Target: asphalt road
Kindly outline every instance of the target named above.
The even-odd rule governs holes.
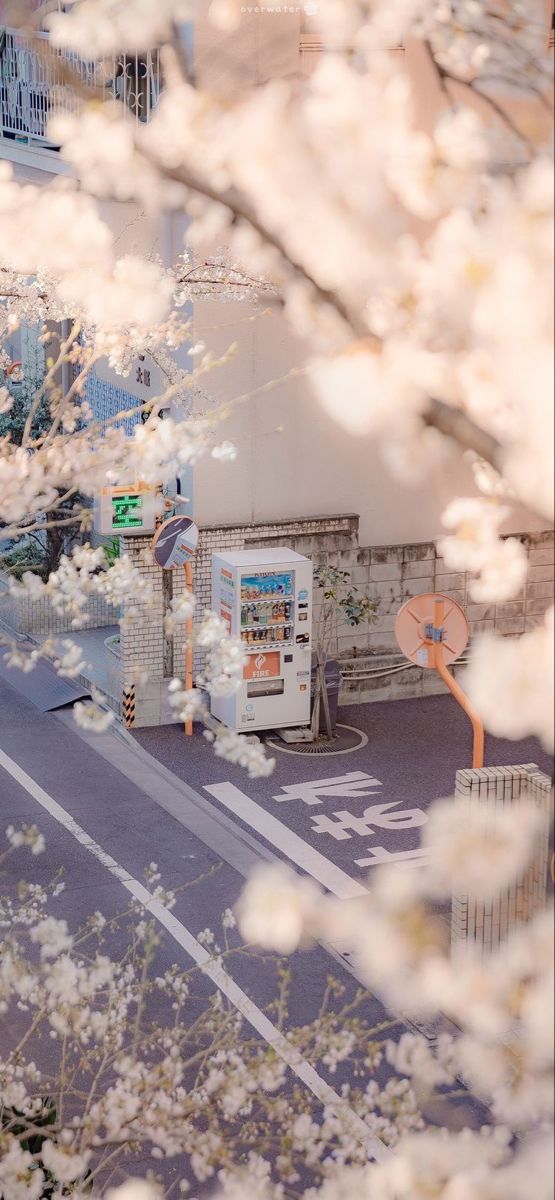
[[[144,749],[258,837],[277,854],[318,879],[329,890],[345,897],[360,891],[373,867],[386,859],[401,870],[426,864],[418,848],[431,801],[454,794],[456,770],[472,766],[472,737],[469,722],[452,697],[440,695],[424,699],[387,702],[340,708],[340,722],[363,731],[368,741],[360,750],[339,755],[275,753],[276,769],[270,777],[249,781],[242,770],[217,759],[202,735],[187,740],[179,726],[135,730],[133,736]],[[485,765],[506,766],[534,763],[551,777],[554,763],[535,738],[516,742],[486,737]]]
[[[0,826],[35,823],[46,837],[46,852],[37,857],[22,854],[11,857],[0,887],[12,891],[20,878],[44,884],[62,871],[66,889],[50,905],[51,914],[67,919],[71,929],[78,929],[92,912],[100,910],[108,919],[127,908],[131,894],[142,900],[166,934],[160,966],[174,962],[185,968],[203,961],[205,951],[195,938],[209,925],[218,934],[222,912],[237,901],[245,876],[261,856],[255,843],[236,831],[237,827],[198,807],[193,794],[149,764],[134,743],[113,733],[87,737],[78,733],[70,713],[43,714],[8,684],[0,682]],[[267,1013],[276,993],[277,958],[239,956],[225,962],[225,971],[199,981],[208,993],[216,985],[243,1014],[245,1036],[252,1037],[253,1030],[286,1057],[288,1052]],[[345,987],[344,1003],[353,998],[358,984],[344,963],[321,947],[291,957],[292,979],[288,1027],[307,1024],[318,1014],[328,978],[332,973]],[[323,1103],[333,1101],[343,1075],[330,1075],[302,1059],[293,1064],[289,1086],[300,1081],[312,1096],[316,1118]],[[158,864],[164,886],[177,890],[177,901],[170,914],[141,891],[145,869],[153,860]],[[379,1000],[368,994],[359,1013],[370,1027],[388,1018]],[[381,1157],[385,1147],[360,1122],[360,1135],[371,1157]],[[122,934],[108,933],[105,951],[119,956]],[[159,1170],[158,1159],[141,1165]]]
[[[374,857],[378,846],[397,857],[400,868],[418,863],[418,842],[430,799],[451,792],[455,767],[468,765],[468,733],[455,708],[442,698],[342,711],[342,720],[367,728],[368,744],[358,753],[323,759],[280,754],[272,778],[250,782],[243,772],[217,760],[201,735],[186,740],[178,727],[139,731],[133,737],[115,729],[101,735],[85,735],[75,727],[70,711],[45,715],[9,684],[0,680],[0,814],[3,825],[35,822],[46,837],[47,853],[23,862],[10,859],[11,887],[21,875],[43,883],[62,869],[66,887],[51,909],[75,928],[97,909],[109,917],[127,907],[131,894],[142,898],[165,933],[164,958],[185,967],[204,956],[196,935],[208,926],[218,931],[222,912],[237,901],[244,879],[258,862],[283,857],[343,897],[359,893],[368,870],[355,860]],[[226,964],[225,975],[205,980],[206,990],[218,985],[245,1016],[245,1029],[280,1045],[266,1013],[275,993],[276,959],[239,957]],[[317,1015],[327,979],[331,973],[344,985],[347,1000],[358,986],[347,960],[328,947],[292,955],[290,1025],[309,1023]],[[488,762],[533,762],[549,770],[549,762],[535,743],[489,743]],[[145,869],[153,860],[159,865],[163,885],[177,890],[177,902],[170,916],[141,891]],[[311,1072],[309,1063],[295,1065],[296,1076],[313,1094],[316,1111],[343,1077]],[[368,995],[361,1011],[370,1027],[388,1017],[378,998]],[[367,1152],[380,1157],[384,1147],[370,1137]],[[118,945],[107,941],[106,952],[117,953]]]

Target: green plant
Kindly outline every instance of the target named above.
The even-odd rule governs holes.
[[[378,620],[379,598],[357,587],[352,581],[350,572],[339,569],[333,566],[320,566],[315,568],[314,579],[316,587],[323,592],[322,601],[317,618],[315,629],[315,640],[318,657],[328,659],[337,637],[338,627],[343,624],[352,627],[357,627],[363,624],[373,624]]]
[[[43,395],[45,363],[37,351],[19,382],[10,376],[0,372],[0,384],[6,387],[13,399],[12,407],[5,413],[0,413],[0,439],[5,438],[14,446],[26,446],[30,453],[36,453],[41,441],[50,431],[55,411],[52,404],[57,392],[46,389]],[[25,570],[32,570],[46,581],[51,573],[57,569],[61,557],[76,539],[76,529],[71,527],[71,518],[74,513],[78,526],[78,515],[86,505],[86,498],[78,491],[64,488],[56,488],[61,501],[57,508],[58,522],[46,521],[44,531],[39,537],[32,533],[28,535],[37,542],[37,549],[30,554],[26,545],[23,551],[22,567],[18,558],[15,562],[15,569],[12,573],[19,579]]]
[[[320,735],[320,708],[323,707],[327,737],[331,739],[333,730],[329,706],[325,666],[337,644],[338,627],[343,624],[352,627],[357,627],[364,623],[374,624],[377,619],[379,599],[357,587],[352,581],[350,572],[331,566],[315,567],[314,576],[315,585],[323,594],[314,626],[314,636],[316,659],[316,676],[312,717],[312,729],[313,739]]]
[[[118,537],[116,537],[104,544],[103,548],[105,557],[109,567],[112,566],[115,561],[119,559],[120,555],[120,541]]]
[[[45,582],[48,577],[48,568],[45,550],[38,539],[33,539],[23,545],[19,545],[0,557],[0,569],[5,571],[17,580],[21,580],[24,573],[29,571],[40,576]]]

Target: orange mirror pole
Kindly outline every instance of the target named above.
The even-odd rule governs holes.
[[[451,674],[444,663],[442,645],[441,641],[432,641],[432,654],[434,667],[453,695],[471,721],[473,732],[473,768],[482,768],[484,764],[484,727],[480,718],[472,706],[463,690]],[[443,616],[443,600],[435,601],[434,612],[434,628],[439,630],[442,626]]]
[[[186,623],[185,664],[185,687],[187,691],[191,690],[193,686],[193,617],[191,616]],[[191,561],[187,560],[184,566],[185,584],[186,590],[191,594],[193,590],[193,574]],[[193,724],[192,719],[188,719],[185,723],[185,734],[190,737],[193,732]]]

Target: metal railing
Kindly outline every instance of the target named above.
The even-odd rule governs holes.
[[[155,51],[139,55],[121,55],[98,62],[87,62],[71,51],[57,50],[50,45],[47,33],[37,33],[32,44],[16,31],[9,29],[0,34],[0,133],[15,140],[52,146],[48,133],[49,117],[57,112],[74,113],[78,108],[83,94],[89,92],[98,100],[115,100],[121,103],[124,114],[137,123],[147,123],[158,100],[161,83],[159,53]],[[40,49],[40,42],[45,42],[43,55]]]

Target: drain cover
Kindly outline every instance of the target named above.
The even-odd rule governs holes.
[[[347,725],[337,725],[334,735],[331,740],[324,736],[313,742],[304,742],[285,744],[281,738],[267,737],[264,743],[273,750],[288,754],[311,755],[334,755],[351,753],[360,749],[368,743],[368,736],[363,732]]]

